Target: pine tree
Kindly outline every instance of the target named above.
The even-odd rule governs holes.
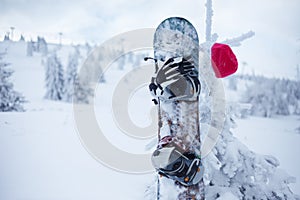
[[[85,43],[86,55],[88,56],[92,49],[91,45],[87,42]]]
[[[79,104],[87,104],[91,101],[89,99],[92,95],[92,90],[88,84],[87,82],[82,79],[77,75],[74,84],[74,93],[73,102]]]
[[[32,40],[28,42],[27,41],[27,46],[26,55],[29,57],[33,56],[34,44]]]
[[[46,93],[45,98],[52,100],[62,100],[64,95],[64,84],[63,69],[62,65],[60,61],[57,57],[56,52],[54,52],[47,58],[46,67],[46,75],[45,79],[46,85]]]
[[[68,64],[65,77],[65,98],[64,96],[65,101],[70,102],[72,102],[74,94],[74,85],[77,78],[78,78],[77,75],[78,62],[79,52],[76,48],[75,53],[69,55],[68,62]]]
[[[24,43],[25,39],[24,36],[21,34],[19,41],[22,42],[23,41]]]
[[[0,111],[2,112],[17,111],[24,111],[24,109],[22,105],[25,101],[24,97],[13,89],[13,84],[9,81],[9,77],[13,74],[13,70],[8,68],[9,64],[2,61],[4,54],[5,53],[0,53]]]
[[[68,65],[66,73],[65,92],[65,99],[67,102],[84,103],[89,103],[89,98],[91,95],[91,89],[85,83],[83,80],[79,80],[79,77],[77,71],[80,57],[80,52],[78,48],[79,47],[75,48],[75,52],[69,55],[69,58]]]
[[[4,40],[2,41],[9,41],[10,39],[9,35],[11,34],[8,32],[7,32],[4,37]]]
[[[43,55],[47,55],[48,51],[47,43],[45,39],[43,37],[39,37],[38,35],[36,47],[36,51],[41,53]]]
[[[126,63],[125,60],[125,55],[123,54],[123,50],[122,52],[121,50],[119,55],[121,55],[118,59],[118,69],[120,70],[124,70],[124,67]]]

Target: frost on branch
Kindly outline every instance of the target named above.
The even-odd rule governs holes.
[[[226,39],[226,40],[221,43],[223,43],[227,44],[231,46],[240,46],[242,41],[243,41],[254,36],[255,34],[256,33],[252,31],[248,31],[250,32],[245,33],[240,36],[234,38],[228,39]]]

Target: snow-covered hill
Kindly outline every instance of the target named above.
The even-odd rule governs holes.
[[[92,200],[101,199],[122,199],[127,200],[144,199],[145,188],[153,181],[154,173],[137,175],[121,173],[106,167],[92,158],[82,145],[76,131],[76,127],[74,122],[72,105],[68,103],[45,100],[44,76],[45,72],[42,64],[43,56],[37,53],[32,57],[26,57],[26,43],[2,42],[0,46],[0,52],[7,50],[7,55],[4,59],[11,64],[11,68],[16,70],[11,79],[15,85],[15,89],[23,94],[28,101],[25,105],[26,112],[14,113],[0,113],[0,199],[10,200],[17,199],[49,199],[53,200],[68,199],[77,200],[88,199]],[[300,163],[297,159],[300,148],[300,134],[296,134],[296,129],[299,125],[300,116],[279,116],[270,118],[251,117],[237,120],[237,128],[233,129],[234,135],[252,150],[262,154],[271,154],[278,158],[281,164],[280,168],[300,180]],[[99,86],[98,90],[105,91],[108,99],[96,101],[97,118],[104,128],[114,132],[107,135],[110,141],[124,150],[131,152],[145,153],[144,146],[151,141],[140,141],[128,138],[119,130],[114,122],[110,101],[113,89],[120,78],[126,74],[131,66],[126,66],[124,70],[120,71],[117,66],[112,65],[111,69],[107,72],[107,82]],[[150,96],[144,87],[132,97],[129,109],[135,123],[143,125],[150,123],[147,114],[151,108]],[[72,48],[68,46],[63,46],[59,53],[65,67],[68,54]],[[238,99],[239,93],[229,90],[228,94],[231,101]],[[291,184],[292,189],[295,193],[300,194],[300,183]]]

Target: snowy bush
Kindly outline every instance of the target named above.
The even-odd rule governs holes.
[[[5,53],[1,53],[0,56],[0,111],[2,112],[17,111],[24,111],[24,109],[22,105],[25,101],[24,97],[13,89],[13,85],[9,80],[9,79],[13,72],[13,70],[8,68],[9,64],[2,61],[4,54]]]

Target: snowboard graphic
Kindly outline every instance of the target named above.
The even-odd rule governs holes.
[[[158,106],[158,145],[152,156],[152,162],[154,167],[163,178],[158,179],[160,186],[158,186],[159,193],[163,193],[164,183],[159,179],[166,179],[174,181],[174,193],[180,187],[177,197],[179,199],[204,199],[203,182],[202,176],[204,170],[201,161],[201,155],[200,148],[201,144],[200,137],[198,99],[201,88],[200,82],[198,78],[199,60],[199,42],[197,32],[191,23],[184,18],[176,17],[171,17],[160,23],[155,32],[153,44],[154,50],[154,58],[156,71],[149,86],[150,91],[154,97],[153,101]]]

